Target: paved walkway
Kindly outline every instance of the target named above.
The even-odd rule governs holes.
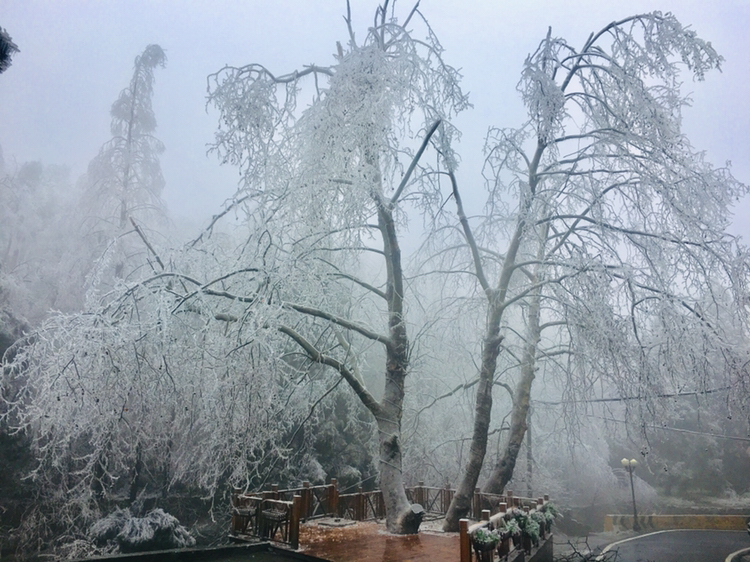
[[[300,546],[303,553],[316,556],[337,562],[456,562],[459,558],[459,534],[422,531],[416,535],[392,535],[385,532],[383,525],[373,522],[361,522],[351,526],[335,528],[326,527],[317,522],[311,522],[300,527]]]

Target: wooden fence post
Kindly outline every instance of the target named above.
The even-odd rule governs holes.
[[[279,486],[278,484],[274,484],[271,486],[272,490],[272,499],[277,500],[279,499]]]
[[[478,521],[481,517],[481,490],[478,486],[475,490],[473,498],[473,518]]]
[[[357,493],[355,507],[355,520],[360,521],[364,520],[365,514],[365,499],[363,493],[363,487],[359,485]]]
[[[231,528],[235,533],[239,526],[238,514],[237,510],[239,507],[239,493],[237,488],[233,488],[232,494],[230,497],[230,501],[232,517],[231,522]]]
[[[460,540],[460,562],[471,562],[471,551],[470,538],[468,532],[469,520],[464,518],[459,520]]]
[[[338,496],[337,479],[332,477],[329,487],[328,499],[329,507],[328,505],[330,514],[334,517],[340,516],[339,509],[339,500]]]
[[[445,487],[442,491],[441,506],[441,510],[443,514],[446,514],[452,499],[452,491],[450,487],[449,483],[446,483]]]
[[[425,494],[424,485],[424,481],[419,481],[415,490],[415,503],[416,503],[424,507],[425,503],[424,492]]]
[[[549,496],[550,495],[546,494],[543,496],[544,498],[545,503],[551,501],[549,500]]]
[[[303,501],[302,497],[298,495],[293,495],[293,502],[289,526],[289,541],[293,549],[299,549],[300,523],[303,505]]]
[[[489,521],[491,513],[490,510],[482,510],[481,513],[481,520],[484,521]]]
[[[313,505],[311,485],[309,481],[303,481],[302,500],[302,511],[304,519],[306,520],[312,516]]]

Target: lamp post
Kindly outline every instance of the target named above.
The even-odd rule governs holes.
[[[628,460],[627,458],[622,458],[621,463],[628,473],[630,478],[631,491],[633,506],[634,521],[633,526],[633,530],[637,531],[641,530],[638,520],[635,497],[634,488],[633,473],[638,464],[635,459]]]

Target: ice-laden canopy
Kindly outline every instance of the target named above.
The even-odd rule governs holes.
[[[735,179],[727,168],[713,168],[681,132],[682,110],[690,102],[681,92],[683,71],[700,81],[710,69],[719,69],[723,58],[691,29],[683,27],[672,14],[653,12],[614,22],[589,38],[580,51],[549,35],[527,60],[519,88],[529,109],[530,121],[523,133],[495,131],[494,166],[513,152],[522,164],[518,169],[506,168],[512,180],[495,186],[511,187],[521,200],[521,214],[529,212],[527,240],[532,248],[542,244],[547,280],[568,278],[551,286],[550,308],[560,311],[580,359],[590,367],[609,355],[611,362],[598,376],[610,377],[623,395],[640,394],[653,397],[689,386],[698,389],[737,384],[742,375],[738,367],[746,353],[747,320],[744,307],[748,262],[746,249],[725,231],[731,220],[730,205],[749,190]],[[519,137],[528,135],[532,149],[528,154],[519,148]],[[723,360],[705,363],[711,354]],[[597,310],[595,302],[610,303]]]
[[[732,178],[727,169],[714,169],[695,151],[681,131],[681,111],[690,101],[681,94],[681,70],[686,69],[701,81],[708,70],[719,68],[722,58],[690,29],[682,27],[673,15],[656,12],[614,22],[590,37],[580,51],[550,34],[527,60],[519,87],[531,119],[521,130],[493,129],[487,141],[493,201],[512,195],[522,202],[522,212],[534,203],[547,207],[536,211],[551,216],[568,231],[575,220],[584,228],[600,230],[606,228],[623,237],[628,233],[615,230],[614,225],[643,232],[663,232],[669,229],[674,237],[689,233],[698,239],[706,229],[721,234],[729,223],[728,206],[747,191],[745,187]]]
[[[680,93],[685,70],[701,81],[709,70],[720,68],[722,58],[690,29],[682,26],[673,15],[656,12],[615,21],[589,37],[580,50],[549,33],[534,53],[527,58],[519,88],[529,112],[529,121],[520,129],[492,129],[487,140],[488,213],[486,222],[477,228],[480,243],[505,255],[504,240],[516,240],[520,248],[517,260],[528,268],[540,267],[548,311],[556,310],[574,342],[616,339],[623,358],[634,359],[633,349],[650,347],[638,339],[652,331],[651,342],[666,341],[670,332],[656,317],[682,317],[681,322],[693,322],[697,333],[716,333],[717,325],[709,319],[711,313],[729,315],[723,324],[737,326],[743,307],[748,256],[742,245],[725,231],[731,219],[730,205],[749,191],[724,168],[714,168],[693,148],[681,129],[681,112],[691,101]],[[487,271],[502,267],[503,261],[484,256]],[[516,294],[526,294],[531,282],[517,278]],[[618,377],[624,391],[633,381],[630,377]],[[635,378],[641,367],[627,369]],[[496,235],[505,226],[507,238]]]
[[[407,164],[411,161],[415,146],[438,119],[444,122],[433,138],[447,150],[455,133],[447,119],[469,105],[458,85],[460,74],[441,60],[442,48],[429,27],[426,39],[416,40],[407,28],[413,16],[422,16],[415,8],[405,24],[399,25],[395,19],[368,30],[364,44],[358,45],[349,23],[350,37],[346,50],[339,43],[335,64],[325,67],[315,65],[278,77],[258,63],[239,68],[226,67],[209,78],[209,100],[221,113],[214,149],[223,161],[239,166],[244,178],[236,198],[248,195],[253,199],[253,212],[273,212],[277,225],[299,224],[316,231],[336,230],[351,240],[358,240],[380,204],[395,206],[404,192],[397,192]],[[301,92],[314,95],[310,106],[299,112],[297,104]],[[303,79],[313,77],[314,85],[303,86]]]
[[[380,307],[357,306],[382,323],[384,310],[393,321],[378,332],[377,341],[398,352],[405,376],[408,347],[405,324],[401,320],[402,280],[390,275],[391,292],[352,283],[352,275],[342,274],[345,250],[361,253],[375,214],[390,220],[387,236],[396,236],[391,214],[408,190],[406,169],[428,126],[439,142],[448,143],[452,130],[446,119],[468,104],[457,85],[458,73],[441,62],[439,45],[430,31],[422,42],[380,10],[380,21],[361,46],[351,40],[332,67],[312,67],[277,78],[260,65],[224,70],[211,78],[211,98],[223,115],[215,149],[223,158],[240,166],[245,177],[235,202],[247,205],[249,233],[240,250],[223,248],[218,236],[157,262],[162,268],[147,278],[119,279],[106,301],[83,314],[50,318],[4,368],[0,421],[15,432],[30,434],[38,462],[34,470],[49,516],[72,526],[93,514],[94,499],[169,487],[177,483],[197,486],[212,495],[230,484],[246,489],[259,486],[275,467],[282,467],[290,446],[282,436],[294,434],[329,388],[329,377],[311,377],[295,343],[277,328],[288,323],[337,359],[370,408],[385,413],[391,403],[378,405],[364,386],[348,348],[375,334],[364,316],[330,329],[348,305],[340,295],[361,287]],[[157,52],[148,50],[137,60],[133,82],[113,107],[113,140],[101,154],[113,163],[129,150],[122,138],[136,132],[146,134],[154,119],[127,121],[127,107],[139,113],[146,105]],[[318,82],[311,107],[297,114],[295,102],[305,76]],[[317,340],[318,316],[289,319],[312,309],[331,308]],[[384,416],[390,437],[400,424],[400,405]],[[390,270],[400,263],[397,250],[391,253]],[[403,379],[391,388],[403,391]],[[341,346],[328,346],[331,335]]]
[[[387,1],[376,10],[375,26],[369,29],[362,44],[358,44],[348,15],[349,41],[346,49],[338,43],[336,61],[331,67],[313,66],[278,77],[259,64],[224,69],[209,78],[209,99],[222,114],[214,148],[223,160],[239,166],[244,178],[235,200],[246,205],[249,245],[264,246],[262,267],[270,290],[261,300],[281,303],[275,326],[295,343],[307,360],[334,367],[376,419],[380,444],[380,486],[384,491],[387,527],[393,532],[415,532],[406,519],[413,516],[404,491],[401,470],[400,430],[410,346],[405,313],[406,290],[399,241],[399,221],[406,218],[403,201],[427,205],[440,197],[436,182],[427,181],[424,164],[415,174],[421,155],[431,140],[448,160],[456,162],[449,148],[455,132],[448,119],[469,105],[458,85],[459,73],[442,61],[440,44],[415,6],[402,25],[397,22]],[[384,398],[377,401],[358,374],[358,363],[371,346],[379,346],[386,360],[376,368],[385,374]],[[298,113],[297,102],[306,76],[313,99],[309,107]],[[420,21],[427,37],[418,40],[408,27],[413,18]],[[383,262],[375,267],[364,267],[360,259],[365,252]],[[232,290],[241,291],[239,275]]]
[[[605,393],[641,399],[646,411],[660,395],[684,388],[700,389],[729,375],[737,381],[736,359],[744,355],[746,346],[737,346],[737,326],[745,337],[748,323],[744,304],[747,252],[725,230],[729,219],[728,206],[748,190],[725,169],[714,169],[681,133],[681,111],[689,101],[681,93],[681,72],[687,71],[699,80],[722,62],[713,48],[669,14],[654,12],[615,21],[590,36],[579,49],[549,33],[526,61],[518,87],[528,111],[528,121],[518,129],[491,129],[486,142],[486,177],[489,191],[485,217],[469,220],[462,211],[456,178],[447,164],[458,216],[447,216],[447,226],[461,220],[460,239],[436,240],[439,269],[469,270],[487,300],[487,323],[477,395],[477,414],[470,464],[447,518],[454,526],[468,507],[484,458],[496,365],[511,360],[513,342],[520,347],[516,368],[501,371],[515,375],[512,421],[504,449],[484,489],[499,494],[510,479],[524,437],[533,381],[538,370],[567,397],[583,400]],[[689,326],[692,345],[705,340],[722,360],[705,369],[699,354],[680,354],[688,344],[679,325],[657,321],[670,316]],[[519,304],[525,326],[519,332],[516,315],[504,313]],[[708,298],[713,305],[702,313],[696,303]],[[656,355],[667,368],[653,369]],[[441,231],[456,237],[455,229]]]
[[[307,396],[294,385],[300,375],[273,350],[251,340],[239,342],[226,328],[232,320],[232,306],[216,307],[199,296],[183,307],[185,297],[201,285],[187,276],[162,273],[125,288],[104,307],[85,313],[50,318],[27,339],[20,340],[4,365],[0,421],[9,433],[29,435],[37,462],[30,476],[38,483],[45,511],[40,518],[53,517],[75,526],[96,515],[96,499],[163,493],[176,484],[194,486],[208,495],[226,492],[228,483],[241,488],[256,486],[268,475],[267,471],[289,452],[283,438],[307,411]],[[246,334],[257,329],[263,318],[257,315],[242,322]],[[210,276],[192,255],[190,269]],[[314,396],[321,382],[305,386]],[[67,520],[81,510],[81,520]]]
[[[719,69],[722,59],[711,46],[669,14],[654,12],[614,22],[589,37],[580,50],[550,34],[527,60],[519,87],[529,112],[529,122],[519,130],[492,130],[488,138],[491,220],[483,232],[482,242],[493,243],[498,225],[507,224],[520,244],[519,261],[536,270],[543,293],[542,317],[548,322],[548,351],[567,349],[577,360],[571,365],[562,364],[561,390],[568,396],[590,393],[592,388],[643,398],[633,412],[650,419],[665,415],[655,404],[661,394],[731,387],[740,399],[741,381],[747,379],[746,364],[748,328],[745,301],[749,257],[741,242],[725,232],[731,217],[729,206],[749,191],[724,168],[714,168],[693,148],[681,129],[681,112],[691,101],[680,92],[685,71],[700,81],[710,69]],[[530,290],[531,281],[519,281],[518,295]],[[507,201],[518,204],[507,214]]]

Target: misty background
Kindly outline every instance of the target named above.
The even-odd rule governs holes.
[[[7,163],[32,161],[69,166],[73,180],[86,171],[88,163],[109,137],[110,105],[130,78],[133,60],[147,44],[156,43],[166,50],[168,66],[157,73],[153,104],[158,124],[156,135],[167,147],[160,159],[166,185],[163,194],[173,220],[186,219],[203,226],[234,192],[239,179],[236,167],[220,166],[217,157],[205,154],[217,127],[217,113],[206,109],[206,77],[226,65],[241,66],[254,60],[279,73],[289,72],[303,64],[328,64],[346,30],[343,19],[346,3],[335,0],[309,2],[305,0],[185,2],[174,0],[151,1],[5,0],[0,8],[0,22],[21,50],[0,82],[0,143]],[[458,116],[455,123],[462,132],[460,179],[481,189],[482,146],[487,125],[508,126],[523,122],[525,112],[516,87],[524,60],[552,25],[553,33],[580,47],[591,32],[618,18],[656,10],[672,13],[710,42],[725,59],[722,73],[713,73],[707,81],[686,83],[684,93],[692,92],[693,108],[685,112],[683,130],[696,148],[707,152],[708,160],[718,167],[731,160],[733,173],[740,181],[750,182],[750,110],[746,101],[750,98],[750,39],[750,4],[744,0],[728,0],[716,3],[690,0],[616,2],[595,0],[567,2],[531,1],[484,1],[457,3],[450,0],[425,0],[419,5],[446,49],[447,57],[463,74],[462,84],[474,108]],[[352,0],[352,17],[363,38],[371,16],[372,2]],[[742,201],[736,207],[733,232],[750,238],[750,201]]]
[[[0,79],[0,144],[6,181],[33,212],[14,216],[10,202],[0,200],[0,229],[29,237],[12,241],[25,248],[47,248],[19,267],[35,284],[0,287],[20,303],[14,312],[36,329],[53,308],[78,314],[51,317],[7,372],[17,389],[34,380],[51,381],[25,427],[71,428],[91,424],[71,438],[84,451],[93,485],[76,484],[83,505],[100,479],[93,453],[111,447],[90,396],[128,412],[134,423],[117,442],[111,490],[117,501],[169,493],[191,496],[226,493],[229,480],[251,490],[270,482],[327,481],[336,476],[344,487],[377,485],[375,424],[350,389],[333,392],[341,379],[336,371],[316,364],[268,326],[299,326],[330,340],[333,351],[361,345],[349,358],[377,400],[383,398],[385,352],[358,332],[345,344],[314,316],[301,320],[291,312],[298,297],[373,327],[386,318],[378,290],[361,294],[314,268],[304,273],[282,255],[272,266],[283,304],[275,293],[245,306],[231,294],[254,295],[266,290],[253,267],[266,267],[266,248],[252,201],[226,217],[237,228],[189,245],[234,196],[254,189],[254,176],[205,152],[223,124],[215,106],[206,107],[207,77],[225,67],[259,63],[279,76],[309,64],[335,64],[338,41],[346,42],[345,1],[212,2],[78,1],[5,1],[0,8],[0,23],[20,49]],[[698,501],[701,494],[733,501],[750,490],[745,470],[750,453],[745,415],[725,411],[723,380],[731,374],[714,348],[699,348],[703,326],[682,332],[678,299],[664,299],[664,316],[644,317],[640,326],[657,340],[671,328],[663,388],[655,382],[647,399],[667,405],[655,412],[630,393],[628,376],[641,377],[637,360],[621,374],[602,361],[596,385],[564,378],[577,370],[553,358],[540,369],[532,401],[534,454],[527,440],[511,485],[522,492],[542,489],[565,502],[592,507],[591,522],[612,503],[629,501],[618,459],[623,455],[651,458],[635,482],[644,505],[657,505],[658,494]],[[549,32],[579,49],[592,32],[619,18],[656,10],[673,13],[723,55],[722,73],[711,72],[699,83],[686,71],[681,93],[694,101],[684,112],[682,133],[718,169],[728,162],[737,181],[750,183],[749,2],[658,2],[469,2],[423,0],[419,7],[445,49],[444,60],[462,71],[461,87],[474,107],[450,120],[464,136],[454,147],[462,159],[456,173],[471,220],[481,220],[485,193],[483,146],[488,127],[517,127],[529,117],[516,88],[526,59]],[[483,297],[461,257],[439,261],[455,239],[437,237],[414,253],[428,228],[417,219],[415,198],[404,205],[412,222],[398,233],[410,266],[409,326],[412,348],[404,431],[406,480],[425,479],[434,485],[456,484],[468,454],[477,365],[486,320]],[[166,65],[155,64],[152,104],[157,126],[152,135],[166,147],[159,155],[167,213],[150,214],[137,238],[120,213],[119,232],[89,228],[82,239],[60,239],[81,216],[118,219],[90,197],[100,181],[89,164],[104,161],[116,101],[133,76],[135,58],[153,48],[166,53]],[[514,355],[497,369],[511,381],[494,390],[497,398],[486,465],[499,461],[515,400],[512,395],[527,320],[532,314],[527,294],[502,322]],[[598,316],[581,330],[597,337],[608,326],[619,357],[629,361],[628,333],[606,323],[652,298],[618,301],[626,292],[618,281],[591,274],[590,286],[578,287],[584,307],[599,302]],[[351,218],[336,205],[336,190],[307,191],[309,184],[300,181],[289,225],[268,220],[279,239],[307,222],[293,219],[298,212],[316,227]],[[742,317],[745,308],[706,281],[714,271],[705,261],[690,288],[713,309]],[[352,269],[335,279],[371,276],[373,288],[386,285],[379,252],[345,262]],[[217,420],[245,435],[264,453],[254,457],[254,474],[247,474],[228,442],[235,436]],[[351,1],[354,31],[362,41],[372,23],[373,1]],[[750,199],[736,201],[731,232],[750,240]],[[738,357],[748,356],[744,323],[721,325]],[[678,285],[695,272],[667,251],[662,269]],[[76,360],[86,365],[88,411],[79,401],[70,365]],[[294,146],[314,171],[315,142]],[[314,100],[309,80],[298,98],[298,115]],[[564,338],[555,329],[540,348],[553,349]],[[136,400],[121,372],[139,379]],[[485,240],[502,244],[504,234],[487,228]],[[706,366],[704,379],[692,368],[693,353]],[[139,480],[142,449],[152,472]],[[43,365],[34,375],[17,374],[28,364]],[[180,359],[178,385],[172,379],[173,357]],[[61,201],[81,207],[62,213],[55,205]],[[206,443],[225,448],[221,463]],[[47,421],[44,412],[54,410],[63,422]],[[515,280],[509,289],[523,295],[523,281]],[[737,245],[737,272],[747,265]],[[170,276],[191,280],[176,290]],[[411,6],[399,3],[395,11],[400,19]],[[151,376],[139,377],[147,355]],[[706,246],[723,237],[710,230]],[[57,259],[65,270],[43,268]],[[575,410],[593,395],[596,405]],[[253,339],[264,332],[266,349]],[[732,391],[747,400],[738,382]],[[57,491],[54,473],[46,488]],[[505,256],[502,245],[488,256]],[[530,241],[524,259],[534,258]],[[486,266],[496,272],[500,258]],[[113,323],[90,320],[97,314]],[[215,404],[229,405],[217,414]]]

